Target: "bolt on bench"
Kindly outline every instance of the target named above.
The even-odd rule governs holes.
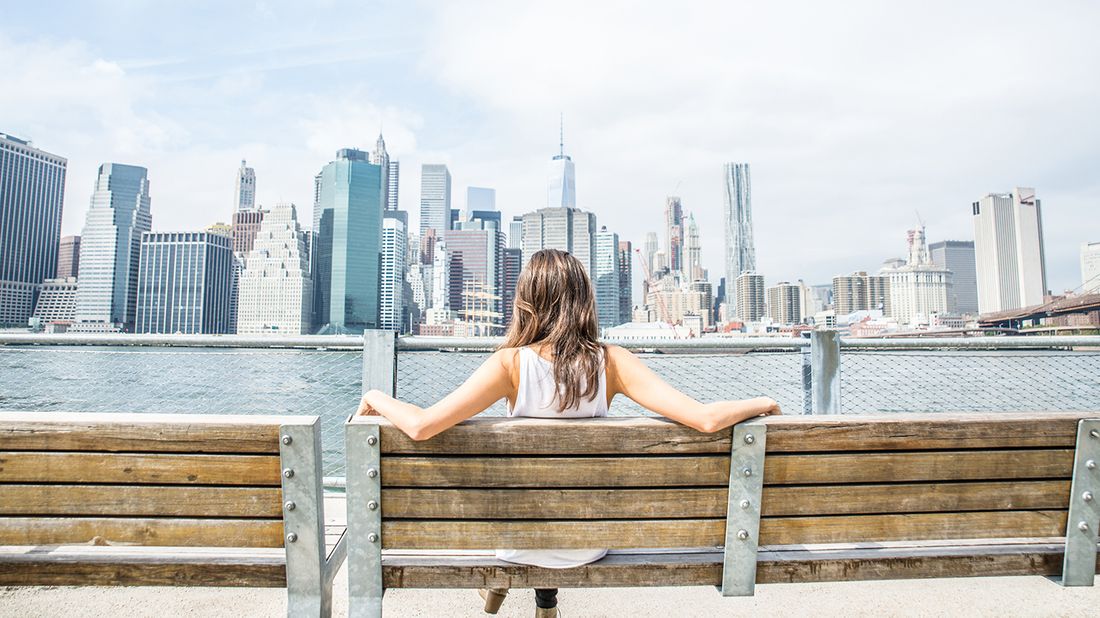
[[[416,442],[379,417],[352,417],[346,426],[350,607],[353,616],[379,615],[385,588],[500,588],[714,585],[725,595],[752,595],[756,583],[1011,575],[1062,575],[1065,585],[1091,585],[1096,572],[1100,485],[1100,420],[1100,413],[993,413],[826,417],[768,417],[708,435],[655,417],[564,420],[480,418],[467,421],[429,440]],[[598,562],[573,569],[555,570],[498,561],[486,549],[593,548],[617,549]]]
[[[323,507],[320,430],[319,417],[231,416],[149,414],[92,414],[0,411],[0,585],[116,585],[288,587],[288,615],[330,615],[332,578],[346,556],[342,537],[331,552],[326,551]]]

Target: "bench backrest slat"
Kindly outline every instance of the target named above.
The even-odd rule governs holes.
[[[0,545],[109,544],[209,547],[282,547],[284,539],[279,436],[281,424],[311,422],[300,417],[211,417],[179,415],[0,413]]]
[[[396,549],[585,548],[662,548],[716,546],[724,544],[730,463],[731,431],[706,434],[666,421],[648,418],[556,420],[498,418],[469,420],[428,441],[414,442],[385,421],[370,419],[380,424],[383,547]],[[899,415],[886,417],[768,417],[760,544],[771,545],[980,538],[1032,538],[1064,535],[1077,421],[1096,414],[1080,413]]]

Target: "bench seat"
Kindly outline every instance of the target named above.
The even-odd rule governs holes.
[[[758,550],[756,583],[785,583],[985,576],[1060,575],[1064,556],[1064,538],[1045,539],[1004,539],[996,541],[847,544],[763,547]],[[388,551],[383,554],[383,582],[385,588],[523,588],[546,587],[566,588],[587,587],[710,586],[721,585],[724,553],[721,548],[689,550],[611,550],[603,560],[575,569],[550,569],[498,561],[492,553],[474,551],[456,552],[434,551],[412,552]]]

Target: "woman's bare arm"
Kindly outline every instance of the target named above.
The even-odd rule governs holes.
[[[484,410],[500,399],[508,396],[512,388],[510,367],[515,355],[515,350],[500,350],[491,355],[463,384],[434,405],[424,408],[398,400],[378,390],[371,390],[363,396],[356,414],[363,415],[376,413],[382,415],[414,440],[425,440]]]
[[[662,379],[632,353],[618,346],[608,346],[609,370],[609,386],[613,393],[621,393],[651,411],[704,432],[714,432],[755,416],[781,413],[778,403],[766,396],[745,400],[702,403],[676,389]]]

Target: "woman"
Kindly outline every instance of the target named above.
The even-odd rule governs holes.
[[[671,387],[628,350],[599,342],[597,316],[592,285],[580,262],[567,252],[544,249],[534,254],[518,279],[513,317],[505,343],[468,378],[464,384],[435,404],[424,409],[373,390],[364,395],[358,414],[380,414],[415,440],[425,440],[482,411],[502,398],[507,398],[510,416],[566,418],[605,416],[614,396],[621,393],[651,411],[701,431],[715,432],[751,417],[781,413],[777,402],[766,397],[737,401],[723,401],[703,404]],[[586,564],[604,557],[606,549],[585,550],[497,550],[501,560],[552,568],[567,568]],[[537,618],[557,617],[556,590],[536,590]],[[496,589],[481,592],[486,599],[486,610],[494,614],[507,591]]]

